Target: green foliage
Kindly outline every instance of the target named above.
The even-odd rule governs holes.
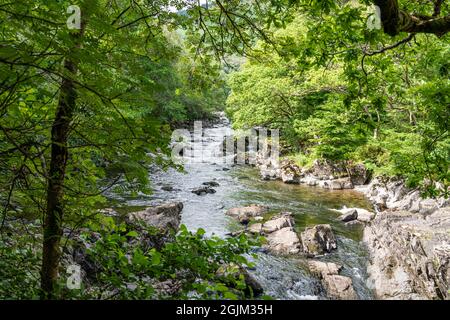
[[[237,266],[253,266],[244,256],[254,246],[259,245],[259,240],[250,240],[243,235],[236,238],[205,237],[205,231],[201,229],[194,233],[190,232],[183,224],[173,240],[166,242],[159,248],[148,244],[149,239],[163,237],[159,230],[146,227],[144,237],[140,236],[142,231],[138,232],[131,230],[124,224],[116,224],[112,218],[101,218],[98,224],[91,222],[89,232],[83,233],[80,237],[88,248],[87,255],[90,263],[98,266],[98,273],[89,276],[95,277],[92,287],[86,287],[76,292],[71,291],[62,293],[65,298],[90,298],[99,297],[106,299],[184,299],[192,298],[203,299],[229,299],[246,298],[246,292],[250,291],[245,283],[243,274],[234,272]],[[159,289],[164,282],[171,289],[165,290]],[[94,241],[92,232],[96,232]]]
[[[39,226],[32,224],[23,224],[18,224],[13,226],[9,225],[5,227],[7,230],[0,241],[0,300],[39,299],[39,291],[40,279],[39,275],[41,260],[41,255],[39,247],[36,242],[39,238]],[[12,233],[17,231],[17,235],[11,237]]]
[[[450,81],[448,75],[448,57],[450,50],[446,36],[442,39],[426,35],[415,35],[413,41],[390,49],[380,49],[404,38],[404,34],[392,39],[380,30],[370,30],[365,26],[370,12],[366,5],[370,1],[350,1],[340,4],[334,1],[297,1],[302,5],[293,11],[294,20],[284,28],[273,31],[277,51],[269,51],[261,44],[254,46],[254,53],[237,73],[232,74],[229,80],[231,93],[227,101],[227,111],[238,128],[257,126],[275,127],[281,130],[282,139],[289,145],[284,151],[291,154],[301,153],[300,162],[306,164],[317,158],[336,160],[350,160],[363,162],[378,174],[401,176],[405,178],[410,186],[420,186],[428,196],[446,195],[449,184],[449,130]],[[424,6],[401,2],[411,11]],[[436,182],[441,184],[440,191],[436,190]]]

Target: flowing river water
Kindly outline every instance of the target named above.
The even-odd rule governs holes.
[[[164,202],[177,201],[183,202],[182,222],[191,230],[202,228],[209,234],[222,236],[242,228],[236,221],[225,215],[226,209],[253,204],[268,206],[273,213],[288,211],[294,214],[296,232],[300,233],[308,226],[326,223],[332,226],[338,241],[338,249],[331,253],[317,259],[319,260],[335,262],[343,266],[342,274],[352,278],[355,290],[360,299],[372,299],[372,294],[366,283],[366,270],[367,254],[361,241],[363,228],[360,224],[347,226],[339,220],[339,214],[331,209],[338,209],[344,206],[370,209],[371,205],[362,194],[354,191],[334,191],[310,186],[284,184],[280,181],[261,181],[258,170],[249,166],[229,165],[224,164],[218,159],[210,158],[203,163],[189,163],[184,166],[184,173],[171,168],[166,171],[154,170],[150,173],[154,191],[151,196],[144,196],[119,198],[115,196],[116,203],[121,203],[122,211],[136,211],[149,206]],[[259,251],[255,269],[250,271],[264,288],[266,294],[276,299],[324,299],[325,295],[321,288],[319,280],[308,272],[303,259],[294,257],[278,257]],[[201,143],[203,148],[207,150],[219,149],[225,135],[229,135],[232,131],[226,118],[221,123],[205,129],[202,137],[195,137],[194,143]],[[219,187],[214,187],[216,193],[199,196],[191,192],[194,188],[201,187],[203,182],[214,181],[219,183]]]

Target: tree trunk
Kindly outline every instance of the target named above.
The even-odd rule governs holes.
[[[398,0],[374,0],[374,4],[380,8],[381,16],[381,21],[383,25],[384,32],[389,35],[394,36],[401,32],[416,33],[427,33],[434,34],[440,37],[450,31],[450,16],[438,17],[440,13],[440,7],[442,3],[441,1],[436,3],[435,11],[432,16],[427,16],[415,14],[410,14],[404,11],[399,8]]]
[[[68,138],[71,124],[76,106],[76,99],[77,95],[75,83],[72,79],[77,74],[77,64],[69,58],[66,58],[64,62],[64,77],[61,83],[60,90],[60,95],[51,132],[52,143],[51,148],[51,158],[48,176],[47,195],[47,203],[44,224],[43,254],[41,272],[41,287],[43,299],[55,299],[54,293],[58,277],[58,272],[60,257],[60,241],[62,234],[62,227],[64,207],[64,182],[66,171],[67,160],[69,155],[68,150]],[[80,48],[79,41],[83,32],[81,30],[79,33],[72,35],[77,41],[76,49]]]

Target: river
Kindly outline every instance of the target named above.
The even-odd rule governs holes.
[[[227,209],[252,204],[268,206],[272,212],[289,211],[293,213],[296,223],[295,228],[299,232],[312,225],[326,223],[332,226],[338,241],[338,250],[317,259],[319,260],[335,262],[344,266],[342,274],[352,278],[355,291],[360,299],[372,299],[372,294],[366,284],[367,275],[366,271],[367,254],[361,240],[363,227],[359,225],[347,226],[338,219],[339,214],[331,209],[338,209],[344,206],[370,209],[371,205],[362,194],[355,191],[333,191],[315,187],[285,184],[279,181],[261,181],[258,170],[250,166],[228,165],[221,164],[220,160],[210,157],[203,163],[189,163],[184,166],[184,173],[171,168],[166,171],[153,169],[149,174],[153,185],[154,193],[150,196],[116,198],[121,204],[122,210],[133,211],[155,204],[171,201],[181,201],[184,205],[182,221],[191,231],[202,227],[210,235],[226,236],[229,232],[241,228],[236,222],[225,214]],[[276,299],[324,299],[325,295],[317,279],[308,272],[302,259],[293,257],[277,257],[259,251],[255,269],[251,271],[264,288],[266,294]],[[221,123],[205,129],[202,137],[195,137],[194,143],[201,143],[206,150],[217,150],[221,144],[224,136],[232,132],[228,120],[224,119]],[[219,183],[219,187],[214,187],[216,193],[199,196],[191,192],[192,189],[202,186],[202,182],[215,181]],[[173,191],[167,191],[171,186]]]

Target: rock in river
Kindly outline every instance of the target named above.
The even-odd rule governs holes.
[[[199,196],[208,194],[212,194],[216,193],[216,190],[212,189],[211,187],[205,186],[206,187],[201,187],[193,189],[191,192]]]
[[[325,262],[314,260],[310,261],[308,261],[308,266],[311,272],[316,275],[322,278],[323,276],[328,275],[335,275],[339,274],[339,273],[342,268],[342,266],[331,262]]]
[[[286,227],[271,233],[267,237],[267,243],[265,246],[269,251],[275,254],[298,254],[301,250],[301,244],[297,234],[292,227]]]
[[[129,221],[133,222],[136,221],[141,221],[147,224],[147,225],[166,230],[171,229],[177,230],[180,224],[181,220],[181,213],[184,205],[180,202],[173,202],[175,203],[170,203],[152,207],[150,207],[142,211],[130,213],[128,216]]]
[[[249,233],[256,234],[261,234],[262,230],[262,224],[260,223],[255,223],[251,225],[250,225],[247,230]]]
[[[217,187],[221,185],[218,182],[214,181],[207,181],[209,182],[204,182],[203,185],[211,187]]]
[[[358,217],[358,211],[356,209],[352,209],[347,211],[341,215],[340,220],[344,222],[349,222],[357,219]]]
[[[356,218],[358,221],[366,223],[370,222],[375,216],[375,213],[369,211],[365,209],[359,208],[348,208],[344,207],[343,209],[337,210],[335,210],[339,212],[342,214],[341,219],[342,221],[347,222],[354,220],[356,219],[351,219],[356,215]],[[349,219],[347,220],[343,220],[344,218]]]
[[[296,164],[291,161],[285,161],[281,166],[280,175],[281,173],[281,179],[284,183],[291,184],[298,184],[300,183],[300,179],[302,175],[301,170]]]
[[[230,216],[236,219],[241,222],[246,223],[252,218],[259,216],[261,216],[265,213],[267,212],[267,208],[263,206],[257,205],[249,205],[251,206],[233,208],[229,209],[226,213],[226,215]]]
[[[353,300],[357,298],[356,293],[353,287],[353,283],[351,278],[344,276],[338,274],[342,270],[342,266],[330,262],[314,261],[309,261],[308,264],[310,271],[321,279],[322,284],[324,288],[327,292],[327,296],[332,299],[347,300]]]
[[[348,277],[340,275],[326,275],[322,280],[324,287],[327,292],[329,298],[333,299],[346,300],[353,300],[357,299],[357,297],[352,284],[352,279]]]
[[[291,215],[291,213],[282,213],[278,216],[275,216],[270,220],[266,222],[262,225],[262,231],[265,233],[271,233],[286,227],[291,227],[294,225],[294,221]]]
[[[336,239],[330,225],[326,224],[322,224],[307,228],[304,232],[301,233],[301,240],[303,245],[303,249],[305,253],[311,256],[320,255],[329,252],[332,250],[337,248],[337,244]]]

